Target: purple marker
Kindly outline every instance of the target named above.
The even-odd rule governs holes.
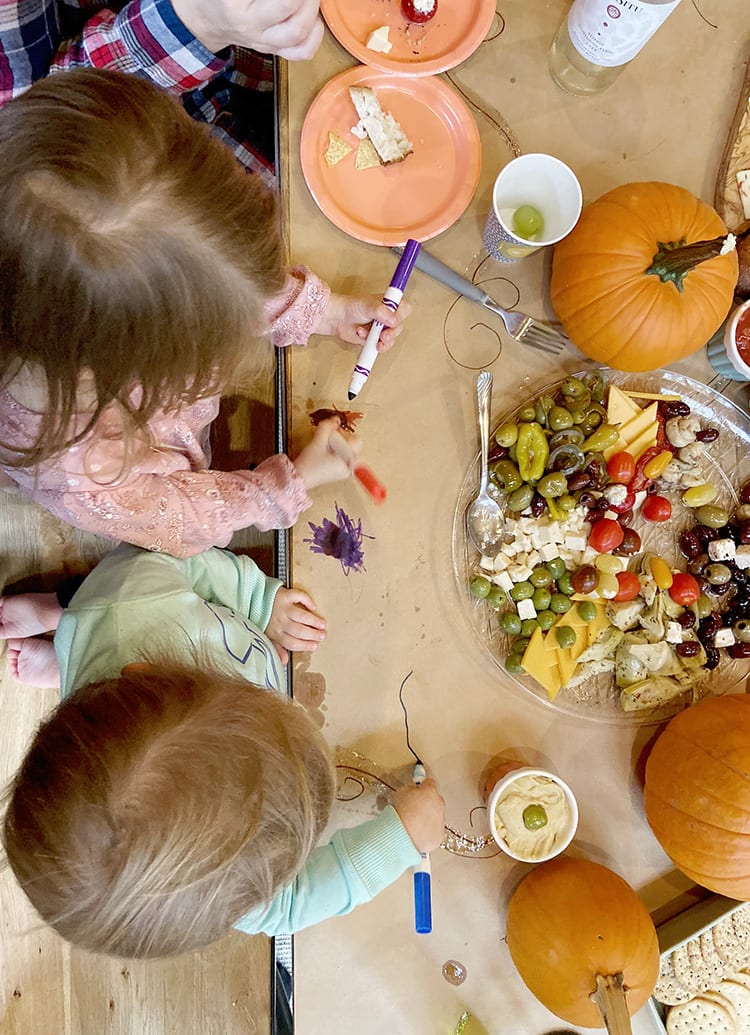
[[[389,286],[384,295],[383,302],[392,312],[396,311],[402,299],[407,282],[415,263],[421,247],[420,242],[408,239]],[[378,354],[377,343],[384,324],[378,321],[373,321],[366,340],[362,348],[352,375],[348,395],[349,400],[356,398],[368,377]]]

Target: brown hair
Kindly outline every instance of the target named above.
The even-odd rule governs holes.
[[[4,824],[4,844],[11,868],[38,913],[66,939],[87,950],[125,957],[164,957],[198,949],[225,935],[236,921],[294,879],[327,823],[333,796],[333,766],[325,742],[305,711],[289,699],[235,677],[176,668],[131,667],[119,677],[82,688],[63,701],[39,729],[12,786]]]
[[[120,402],[133,429],[142,428],[158,409],[169,410],[226,387],[238,373],[251,376],[253,361],[267,365],[270,345],[259,343],[263,304],[281,290],[284,282],[283,255],[275,197],[258,178],[244,173],[226,146],[211,136],[207,128],[191,120],[174,98],[134,75],[82,69],[44,79],[0,110],[0,347],[3,357],[0,382],[7,385],[26,366],[46,388],[47,402],[37,440],[26,448],[10,446],[17,467],[30,466],[58,453],[88,432],[106,405]],[[85,430],[72,437],[68,423],[80,407],[79,379],[90,374],[95,408]],[[142,396],[134,406],[127,396],[140,385]]]

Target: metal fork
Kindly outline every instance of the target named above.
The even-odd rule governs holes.
[[[517,341],[556,356],[566,347],[571,344],[568,338],[558,330],[547,324],[522,313],[507,310],[503,308],[478,286],[451,269],[435,257],[428,254],[422,249],[417,258],[416,267],[434,279],[499,316],[503,323],[508,334]],[[402,248],[392,248],[394,252],[400,255]]]

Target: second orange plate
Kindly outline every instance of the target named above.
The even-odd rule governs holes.
[[[317,205],[333,224],[360,241],[387,246],[403,244],[410,237],[424,242],[447,229],[461,216],[474,196],[481,169],[481,142],[475,120],[461,97],[441,80],[433,77],[397,77],[358,65],[331,79],[315,98],[306,115],[301,136],[301,164],[304,178]],[[403,162],[361,170],[354,169],[358,140],[350,133],[358,118],[349,95],[349,86],[365,85],[375,90],[382,108],[399,122],[415,150]],[[329,167],[325,160],[329,132],[334,132],[350,144],[353,150],[335,166]]]

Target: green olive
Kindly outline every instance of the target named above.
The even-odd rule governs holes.
[[[715,505],[707,504],[698,508],[695,515],[700,524],[715,529],[720,528],[727,524],[729,517],[728,512],[723,508]]]
[[[522,636],[526,636],[531,637],[538,628],[540,628],[537,619],[523,619],[521,632]]]
[[[529,580],[535,588],[541,588],[549,586],[553,580],[549,569],[543,565],[537,565],[532,571]]]
[[[531,503],[534,496],[534,488],[528,484],[524,484],[510,494],[508,498],[508,508],[514,512],[520,512],[526,509]]]
[[[546,632],[554,625],[558,617],[555,613],[548,609],[537,610],[537,621],[541,629]]]
[[[559,497],[567,493],[567,480],[565,476],[562,472],[552,472],[542,477],[537,484],[536,488],[538,493],[546,499]]]
[[[595,604],[590,601],[580,601],[576,608],[577,613],[582,620],[587,623],[593,621],[596,617],[598,612]]]
[[[492,588],[492,584],[488,578],[478,575],[472,578],[470,582],[470,590],[473,595],[480,599],[486,599]]]
[[[554,406],[550,411],[548,417],[548,424],[551,429],[556,432],[563,430],[570,429],[573,425],[573,420],[571,412],[566,408],[559,406]]]
[[[502,615],[499,620],[500,628],[509,635],[516,636],[521,633],[522,622],[518,615],[513,611],[509,611]]]
[[[529,581],[523,581],[515,584],[509,592],[509,595],[513,601],[519,602],[518,601],[532,598],[534,591],[534,587]]]
[[[604,397],[607,385],[607,381],[603,375],[598,371],[588,371],[582,375],[581,381],[585,384],[591,394],[592,398],[601,403]]]
[[[590,394],[589,390],[584,382],[580,379],[573,377],[569,377],[562,383],[561,390],[564,396],[572,398],[579,398],[586,394]]]
[[[552,576],[552,578],[556,580],[566,573],[566,568],[565,561],[560,557],[553,558],[546,563],[546,566]]]
[[[530,641],[530,637],[518,636],[512,643],[510,652],[514,654],[523,655]]]
[[[573,646],[576,641],[576,631],[573,627],[563,625],[555,627],[555,634],[557,642],[560,648],[567,649]]]
[[[529,404],[521,408],[518,414],[518,421],[522,423],[528,423],[536,421],[536,409],[534,404]]]
[[[512,653],[507,655],[504,662],[504,667],[509,673],[518,674],[524,671],[520,655],[516,653]]]
[[[703,619],[713,612],[713,605],[709,597],[704,594],[701,594],[695,604],[693,605],[698,618]]]
[[[538,615],[540,611],[548,610],[551,599],[551,593],[547,586],[536,588],[533,597],[531,598]]]
[[[557,586],[559,593],[569,596],[573,594],[574,590],[572,583],[572,576],[570,572],[566,571],[557,579]]]
[[[557,614],[562,614],[567,612],[572,605],[571,601],[568,596],[561,592],[552,594],[550,604],[550,610]]]
[[[500,426],[495,433],[494,437],[496,444],[502,447],[509,448],[516,443],[518,436],[518,426],[514,423],[508,422]]]
[[[547,813],[541,804],[531,804],[524,809],[522,815],[524,826],[531,831],[539,829],[547,825],[548,820]]]
[[[515,463],[508,459],[502,459],[492,464],[490,468],[491,476],[492,480],[502,489],[507,493],[513,492],[523,484],[523,480]]]
[[[486,603],[497,610],[503,607],[507,601],[507,597],[505,592],[499,585],[493,585],[489,593],[486,598]]]
[[[572,496],[567,493],[557,499],[556,502],[558,508],[567,513],[575,509],[577,505],[577,501],[574,496]]]

